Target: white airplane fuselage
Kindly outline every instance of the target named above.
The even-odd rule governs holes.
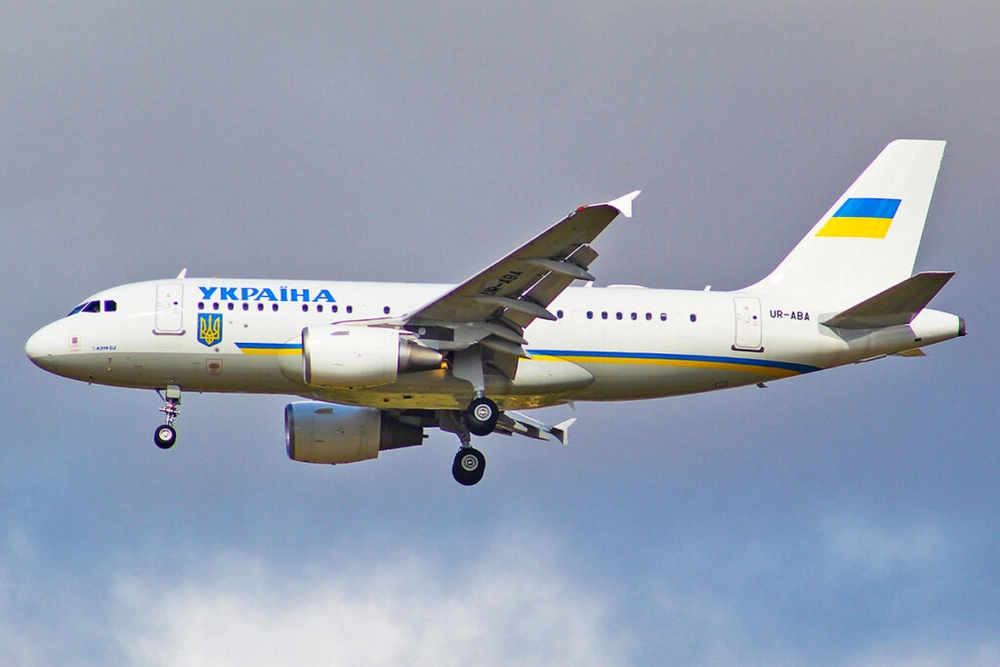
[[[474,393],[469,383],[452,376],[446,368],[401,374],[391,384],[362,388],[328,388],[306,385],[302,370],[301,330],[316,325],[367,321],[408,312],[448,290],[450,286],[435,284],[239,280],[186,278],[128,284],[96,293],[83,303],[99,303],[100,312],[79,311],[41,328],[25,345],[29,357],[41,367],[59,375],[95,384],[154,389],[176,384],[187,391],[287,394],[384,409],[461,409]],[[841,300],[728,292],[665,290],[613,285],[607,288],[575,287],[566,290],[549,306],[557,321],[536,320],[524,332],[530,358],[521,359],[513,382],[500,372],[486,372],[486,392],[504,409],[526,409],[580,400],[605,401],[661,397],[755,384],[918,348],[964,334],[964,323],[956,316],[925,308],[910,324],[885,328],[854,338],[840,336],[820,321],[852,304]],[[208,336],[200,328],[200,320],[209,321]],[[109,301],[116,305],[111,313],[103,308]]]
[[[638,190],[606,203],[578,207],[562,220],[458,285],[187,278],[185,270],[175,279],[127,284],[94,294],[65,317],[39,330],[25,343],[28,357],[43,370],[91,383],[158,390],[166,423],[154,430],[154,443],[163,450],[174,446],[182,392],[235,392],[298,395],[312,400],[285,406],[286,450],[293,461],[345,464],[377,457],[381,451],[422,444],[427,427],[457,434],[461,444],[451,470],[457,482],[470,487],[482,480],[486,458],[471,441],[495,432],[566,443],[573,419],[551,426],[515,411],[572,402],[646,399],[750,385],[895,354],[921,356],[920,348],[966,334],[962,318],[926,307],[955,274],[949,271],[912,272],[945,145],[942,141],[898,140],[889,144],[770,274],[755,284],[734,292],[663,290],[630,286],[576,287],[596,280],[589,267],[599,255],[591,244],[617,216],[630,217]]]

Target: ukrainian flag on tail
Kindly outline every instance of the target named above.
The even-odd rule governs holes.
[[[859,198],[849,198],[828,220],[815,235],[821,237],[844,237],[881,239],[885,237],[901,202],[901,199]]]
[[[798,294],[842,300],[845,306],[867,299],[911,277],[945,146],[944,141],[898,140],[889,144],[842,195],[838,197],[809,230],[806,235],[769,276],[744,290],[751,293],[778,294]]]

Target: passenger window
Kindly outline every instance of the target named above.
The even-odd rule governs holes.
[[[386,315],[389,315],[391,310],[389,306],[385,306],[383,309],[383,313]]]
[[[337,313],[338,311],[338,306],[335,304],[331,306],[331,312],[333,313]]]
[[[586,315],[587,319],[593,319],[593,311],[587,311]]]
[[[667,320],[667,315],[665,312],[661,312],[660,315],[660,319],[662,322],[666,322]]]
[[[219,310],[219,303],[217,302],[213,302],[212,305],[212,309],[216,311]]]
[[[303,304],[302,307],[302,311],[304,312],[308,312],[309,308],[308,304]]]
[[[112,300],[105,300],[103,306],[104,312],[117,312],[117,306],[116,301]]]
[[[318,304],[316,307],[317,311],[318,312],[322,313],[323,311],[323,306],[322,304]]]
[[[203,310],[204,308],[204,304],[203,302],[199,302],[198,305],[198,310]]]
[[[261,312],[264,310],[264,306],[263,303],[258,302],[257,307],[258,311]]]
[[[623,319],[623,315],[622,312],[617,312],[616,314],[616,318],[617,320],[621,320]]]
[[[227,303],[227,309],[230,311],[234,310],[234,305],[232,302],[228,302],[230,303]]]
[[[556,314],[556,315],[558,319],[562,319],[564,315],[563,311],[562,310],[558,310]]]
[[[604,319],[604,320],[608,319],[608,313],[605,311],[604,310],[601,314],[602,319]]]
[[[652,319],[652,313],[648,312],[645,314],[645,318],[647,321],[651,321]]]
[[[242,304],[242,308],[244,311],[248,311],[249,309],[249,304],[245,302]]]
[[[353,312],[353,308],[351,305],[347,305],[349,306],[346,306],[346,313],[350,314]]]
[[[633,312],[632,312],[630,317],[633,321],[637,320],[637,313]]]
[[[83,308],[83,312],[96,313],[100,312],[100,301],[93,301],[86,304]]]
[[[697,315],[695,314],[691,314],[690,317],[690,321],[692,322],[696,322],[697,320]]]
[[[275,303],[273,304],[272,305],[272,311],[277,312],[278,310],[278,305],[279,304]]]

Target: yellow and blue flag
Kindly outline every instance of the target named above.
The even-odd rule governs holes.
[[[848,198],[815,235],[823,237],[885,238],[891,224],[901,202],[901,199],[859,198]]]

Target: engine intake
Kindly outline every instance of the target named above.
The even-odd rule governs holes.
[[[302,331],[302,377],[309,386],[333,388],[362,388],[391,384],[402,373],[439,369],[443,359],[443,354],[400,336],[399,330],[359,325],[321,325],[308,327]]]
[[[423,444],[423,427],[402,423],[376,408],[336,405],[318,402],[295,402],[287,405],[285,409],[285,428],[286,450],[290,459],[301,462],[331,464],[347,463],[376,458],[380,451]]]

